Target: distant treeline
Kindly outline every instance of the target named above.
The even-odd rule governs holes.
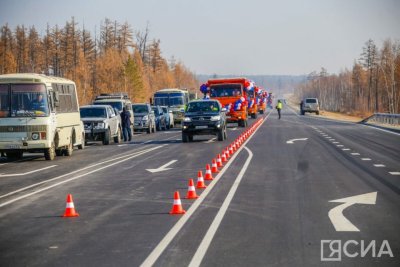
[[[396,113],[400,113],[400,42],[388,39],[383,42],[383,46],[379,49],[375,44],[373,40],[369,39],[365,44],[360,59],[356,60],[351,71],[347,70],[343,71],[337,75],[331,75],[327,73],[326,69],[322,68],[319,73],[315,72],[309,74],[307,80],[298,88],[297,93],[299,98],[308,97],[319,97],[322,108],[329,111],[335,111],[363,115],[367,115],[375,112]]]
[[[127,22],[121,24],[106,18],[100,25],[100,31],[93,37],[91,32],[83,27],[79,27],[73,18],[62,27],[48,25],[44,36],[40,36],[34,26],[27,28],[23,25],[17,26],[14,30],[9,28],[8,24],[1,27],[0,53],[0,74],[15,73],[40,73],[68,78],[76,82],[81,104],[90,103],[94,96],[101,93],[118,92],[127,92],[135,102],[148,102],[152,94],[159,89],[176,87],[180,88],[197,89],[199,84],[194,74],[180,62],[176,62],[173,57],[167,61],[162,55],[160,44],[160,40],[150,39],[148,26],[144,31],[134,31]]]

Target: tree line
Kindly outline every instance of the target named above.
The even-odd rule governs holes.
[[[124,92],[128,93],[132,100],[136,102],[148,102],[155,91],[164,88],[187,88],[193,90],[197,90],[199,83],[193,73],[181,62],[177,62],[173,57],[168,60],[162,56],[161,41],[157,39],[151,39],[149,27],[141,31],[134,31],[128,23],[120,23],[107,18],[101,23],[99,33],[92,33],[84,27],[80,27],[73,17],[63,27],[47,25],[44,35],[40,36],[35,26],[26,27],[20,24],[13,30],[7,24],[1,27],[0,52],[0,74],[15,73],[39,73],[67,78],[76,82],[80,104],[89,104],[95,96],[101,93]]]
[[[310,73],[304,82],[300,84],[296,92],[300,98],[309,97],[318,97],[321,103],[321,108],[325,110],[365,116],[376,112],[387,113],[400,113],[400,42],[387,39],[383,42],[382,46],[380,50],[372,39],[366,42],[359,59],[355,60],[352,70],[347,70],[342,71],[338,74],[328,74],[326,68],[321,68],[320,72],[314,72]]]

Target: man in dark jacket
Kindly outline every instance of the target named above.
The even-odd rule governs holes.
[[[124,106],[122,113],[121,111],[121,121],[123,133],[123,138],[125,142],[127,141],[131,141],[132,137],[131,127],[131,115],[129,111],[128,112]]]

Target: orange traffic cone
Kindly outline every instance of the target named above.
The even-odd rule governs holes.
[[[194,185],[193,179],[191,179],[189,180],[188,193],[187,191],[186,199],[196,199],[198,198],[198,194],[197,196]]]
[[[226,158],[229,159],[231,155],[230,156],[230,151],[228,146],[225,151]]]
[[[170,212],[171,215],[179,214],[183,214],[187,211],[183,210],[183,209],[180,198],[179,191],[175,191],[174,195],[174,199],[173,206]]]
[[[221,158],[222,162],[223,163],[227,162],[226,151],[223,151]]]
[[[223,166],[221,156],[219,153],[217,156],[217,162],[216,160],[217,164],[217,167],[222,167]]]
[[[211,172],[214,173],[218,173],[219,172],[216,161],[214,158],[212,161]]]
[[[229,149],[229,154],[232,155],[234,154],[234,150],[232,144]]]
[[[206,166],[205,178],[203,179],[208,180],[213,180],[213,179],[210,166],[208,163]]]
[[[206,185],[205,185],[202,173],[202,171],[198,171],[198,176],[196,188],[197,187],[198,189],[202,189],[206,188]]]
[[[67,199],[66,208],[63,217],[78,217],[79,215],[75,210],[73,201],[71,193],[67,195]]]

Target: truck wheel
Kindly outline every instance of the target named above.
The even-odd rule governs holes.
[[[104,134],[103,141],[102,140],[103,145],[109,145],[110,141],[110,136],[111,134],[109,129],[107,129]]]
[[[118,126],[117,136],[114,137],[114,143],[120,143],[121,141],[121,130]]]
[[[189,138],[188,134],[184,133],[182,133],[182,142],[185,143],[189,142]]]
[[[52,143],[50,148],[45,149],[44,154],[46,160],[54,160],[54,159],[56,155],[54,142]]]
[[[64,155],[67,156],[71,156],[73,152],[73,149],[72,138],[71,136],[70,142],[67,147],[64,151]]]
[[[260,110],[259,112],[260,114],[264,114],[264,110]]]
[[[188,138],[189,138],[189,142],[193,142],[193,135],[189,135]]]

